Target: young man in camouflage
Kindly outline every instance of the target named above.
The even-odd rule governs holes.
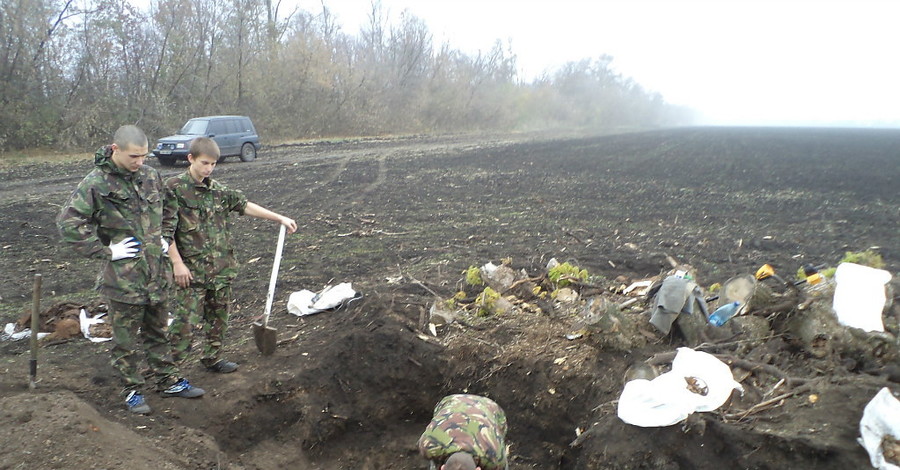
[[[220,153],[217,144],[209,138],[202,137],[192,140],[188,158],[190,165],[187,171],[166,181],[167,199],[174,203],[169,208],[172,217],[168,218],[175,241],[169,253],[173,263],[176,285],[173,307],[175,317],[170,329],[174,356],[177,361],[183,360],[192,342],[192,328],[201,324],[205,335],[201,363],[211,372],[226,373],[236,371],[238,364],[221,358],[223,342],[230,312],[231,283],[238,272],[230,238],[229,218],[232,212],[275,221],[285,226],[291,234],[298,228],[295,221],[248,201],[241,191],[229,189],[210,177],[217,164]]]
[[[441,470],[508,470],[506,441],[507,423],[505,414],[498,404],[488,398],[475,395],[459,394],[445,397],[435,406],[434,417],[418,441],[419,453],[431,462],[433,468],[439,464]]]
[[[57,223],[63,240],[81,255],[106,261],[98,281],[98,290],[107,303],[113,331],[112,363],[125,381],[126,405],[130,411],[143,414],[151,412],[141,392],[145,379],[138,368],[139,358],[136,343],[139,330],[151,376],[155,378],[157,388],[164,397],[196,398],[205,394],[202,389],[191,386],[187,380],[179,377],[178,369],[168,356],[169,347],[166,335],[166,325],[168,313],[167,296],[172,274],[170,262],[166,254],[169,242],[163,238],[164,186],[157,170],[143,165],[149,148],[147,138],[139,128],[127,124],[116,131],[112,144],[99,149],[95,155],[95,167],[80,183],[58,216]]]

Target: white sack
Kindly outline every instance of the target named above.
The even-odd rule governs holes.
[[[639,379],[626,382],[619,400],[617,414],[624,422],[643,427],[659,427],[673,425],[687,418],[691,413],[716,410],[727,401],[734,389],[743,390],[740,384],[734,381],[730,367],[712,355],[681,346],[673,362],[672,370],[651,380]],[[705,395],[690,390],[688,381],[695,382],[707,391]]]
[[[356,291],[352,289],[351,283],[341,283],[334,286],[329,286],[324,289],[318,294],[305,289],[300,291],[294,292],[289,296],[287,307],[289,313],[299,316],[309,315],[333,308],[337,307],[347,300],[352,299],[357,295]]]
[[[866,406],[860,424],[860,431],[861,437],[857,440],[868,452],[872,466],[880,470],[900,470],[898,466],[886,461],[883,454],[882,443],[885,435],[890,435],[895,439],[900,439],[900,401],[894,397],[888,388],[884,386]]]
[[[884,327],[882,317],[882,312],[886,301],[885,284],[891,280],[891,274],[887,271],[853,263],[841,263],[837,268],[834,278],[836,282],[836,286],[833,301],[833,308],[840,324],[847,326],[859,328],[868,331],[884,332]]]

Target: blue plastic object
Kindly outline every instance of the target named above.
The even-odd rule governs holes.
[[[740,302],[736,301],[722,306],[715,310],[710,316],[708,320],[709,323],[717,327],[721,326],[724,324],[736,314],[740,307]]]

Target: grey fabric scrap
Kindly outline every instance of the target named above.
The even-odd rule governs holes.
[[[708,309],[699,287],[694,281],[673,276],[665,278],[656,296],[656,302],[649,322],[664,334],[669,334],[672,325],[680,313],[693,314],[695,303],[699,309],[707,317]]]

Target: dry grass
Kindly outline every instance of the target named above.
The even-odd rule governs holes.
[[[83,160],[93,158],[93,150],[78,152],[67,150],[62,152],[45,148],[13,150],[0,153],[0,168],[13,166],[46,162],[54,162],[59,163]],[[264,147],[273,147],[284,146],[347,143],[359,143],[375,140],[392,139],[412,137],[412,135],[402,134],[396,135],[390,134],[377,136],[339,136],[299,139],[282,139],[268,140],[263,143]]]
[[[46,149],[26,149],[4,152],[0,152],[0,168],[22,165],[48,162],[57,163],[77,161],[89,159],[93,158],[93,153],[88,151],[75,153],[70,151],[62,152]]]

